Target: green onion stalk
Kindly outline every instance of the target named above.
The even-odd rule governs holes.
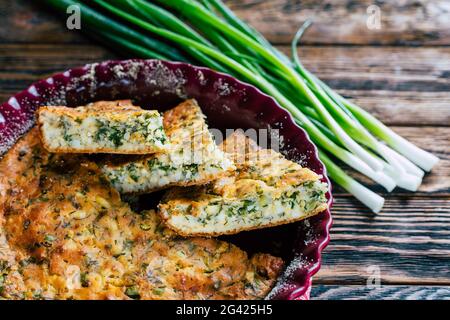
[[[395,133],[366,111],[338,94],[304,67],[297,52],[301,37],[309,25],[309,20],[299,29],[292,43],[292,59],[274,48],[261,34],[241,20],[220,0],[158,0],[154,1],[138,0],[85,0],[81,1],[65,0],[44,0],[53,8],[64,14],[69,5],[80,5],[83,28],[92,37],[128,55],[172,61],[180,61],[203,65],[218,71],[229,73],[241,80],[249,82],[276,99],[278,103],[292,115],[297,124],[306,130],[319,149],[319,155],[324,164],[331,179],[357,198],[374,212],[380,212],[384,199],[355,180],[339,167],[338,163],[343,163],[361,173],[385,188],[389,193],[397,186],[413,191],[418,189],[425,171],[430,171],[439,159],[435,156],[419,148]]]

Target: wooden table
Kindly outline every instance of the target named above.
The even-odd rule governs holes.
[[[332,241],[324,253],[322,268],[314,279],[312,299],[407,299],[439,299],[450,298],[450,19],[450,2],[446,0],[394,0],[388,1],[316,0],[227,1],[237,14],[250,22],[283,50],[287,50],[289,42],[299,25],[307,18],[314,18],[314,25],[304,38],[301,55],[306,66],[338,91],[366,108],[399,133],[421,147],[438,155],[442,160],[432,173],[426,176],[418,193],[412,193],[397,189],[388,195],[384,210],[375,216],[341,189],[335,187],[334,224],[332,231]],[[11,95],[26,88],[34,81],[68,68],[115,57],[113,53],[91,42],[75,31],[68,31],[62,22],[33,1],[18,0],[14,1],[0,0],[0,100],[5,101]],[[367,7],[375,2],[381,10],[381,29],[367,29]],[[382,287],[367,287],[368,276],[379,271]],[[381,187],[374,187],[375,191],[383,193]]]

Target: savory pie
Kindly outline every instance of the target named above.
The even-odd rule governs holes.
[[[44,146],[48,151],[56,153],[104,153],[127,154],[145,154],[166,151],[169,145],[163,126],[162,118],[157,110],[144,110],[131,104],[130,100],[112,102],[102,101],[75,108],[61,107],[41,107],[37,113],[37,119]]]
[[[269,227],[299,221],[323,211],[327,206],[326,194],[327,190],[327,185],[321,181],[321,177],[310,170],[302,167],[298,164],[287,159],[279,153],[269,149],[262,149],[252,140],[248,138],[241,132],[237,131],[222,143],[222,149],[235,161],[237,169],[209,184],[190,188],[174,188],[168,191],[159,207],[159,211],[165,223],[179,234],[186,236],[216,236],[226,234],[233,234],[243,231]]]
[[[154,211],[133,212],[104,177],[96,164],[82,156],[62,155],[47,152],[40,141],[37,129],[33,129],[12,148],[0,162],[0,267],[0,297],[8,299],[251,299],[264,298],[272,288],[283,267],[282,259],[266,254],[256,254],[250,257],[246,253],[230,243],[214,239],[194,238],[184,239],[167,229]]]
[[[211,181],[235,169],[233,163],[215,143],[211,134],[208,130],[203,113],[195,100],[187,100],[176,107],[164,113],[164,127],[171,144],[170,149],[165,153],[154,154],[131,159],[119,159],[115,157],[102,166],[102,170],[116,189],[123,193],[141,194],[163,189],[173,186],[183,186],[200,185]]]

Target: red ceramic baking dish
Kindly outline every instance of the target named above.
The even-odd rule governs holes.
[[[275,100],[252,86],[239,81],[230,76],[204,68],[182,63],[176,63],[153,60],[129,60],[125,61],[107,61],[69,70],[33,84],[26,90],[19,93],[0,106],[0,155],[7,151],[18,139],[34,125],[34,112],[40,105],[62,105],[75,106],[98,100],[110,100],[130,98],[143,107],[157,108],[162,111],[187,98],[195,98],[206,115],[209,127],[221,130],[230,129],[278,129],[282,143],[280,151],[289,159],[293,160],[323,176],[323,181],[329,183],[324,166],[318,158],[317,150],[304,130],[296,125],[289,114],[279,106]],[[280,256],[288,263],[276,286],[269,295],[267,299],[308,299],[311,288],[311,278],[320,268],[322,251],[329,241],[329,230],[332,221],[330,211],[327,210],[311,218],[294,224],[250,232],[244,232],[237,235],[224,237],[249,252],[265,252]],[[330,191],[327,195],[330,208],[332,203],[332,197]]]

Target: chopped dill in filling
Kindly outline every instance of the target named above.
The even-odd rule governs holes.
[[[155,126],[151,123],[151,119],[157,115],[150,115],[146,114],[141,116],[140,116],[132,122],[118,123],[111,121],[101,119],[97,119],[97,130],[95,134],[95,141],[100,142],[108,139],[116,148],[122,146],[131,136],[141,136],[143,141],[155,145],[164,145],[168,140],[162,127],[163,126]]]
[[[224,141],[221,147],[231,159],[235,159],[237,169],[220,178],[206,185],[188,189],[184,188],[173,188],[168,191],[159,205],[159,212],[170,228],[185,236],[208,236],[237,233],[246,230],[283,224],[301,220],[325,210],[327,206],[326,194],[328,190],[327,184],[321,181],[321,177],[307,168],[303,168],[298,164],[287,159],[279,153],[269,149],[262,149],[256,143],[245,137],[242,133],[236,132]]]
[[[114,102],[100,102],[93,105],[75,108],[57,107],[43,107],[38,112],[38,118],[45,147],[52,152],[74,153],[78,152],[97,153],[103,152],[131,154],[146,154],[165,151],[170,144],[163,127],[162,116],[156,111],[143,110],[134,106],[113,106]]]
[[[274,223],[277,220],[285,218],[296,218],[302,213],[314,211],[319,208],[322,208],[326,200],[327,185],[319,180],[317,181],[309,181],[297,186],[293,186],[286,191],[278,195],[271,193],[258,192],[250,197],[243,199],[224,199],[219,195],[209,192],[203,195],[205,202],[199,205],[186,202],[181,202],[174,206],[168,206],[167,212],[168,216],[173,214],[179,225],[183,225],[190,228],[196,228],[196,225],[201,225],[202,228],[208,229],[213,226],[222,225],[226,228],[235,225],[250,224],[253,226],[257,226]],[[193,198],[198,200],[198,195],[194,192],[189,195],[183,194],[185,199]],[[179,220],[176,216],[181,212],[186,212],[186,215],[181,215]],[[163,205],[168,202],[162,202],[162,207]]]
[[[136,159],[130,159],[125,162],[115,162],[113,158],[102,167],[102,171],[120,193],[143,193],[178,185],[182,186],[203,184],[215,179],[229,170],[234,169],[233,163],[216,144],[205,122],[205,117],[195,100],[188,100],[164,113],[164,125],[167,136],[170,141],[170,147],[166,153],[157,153]]]

